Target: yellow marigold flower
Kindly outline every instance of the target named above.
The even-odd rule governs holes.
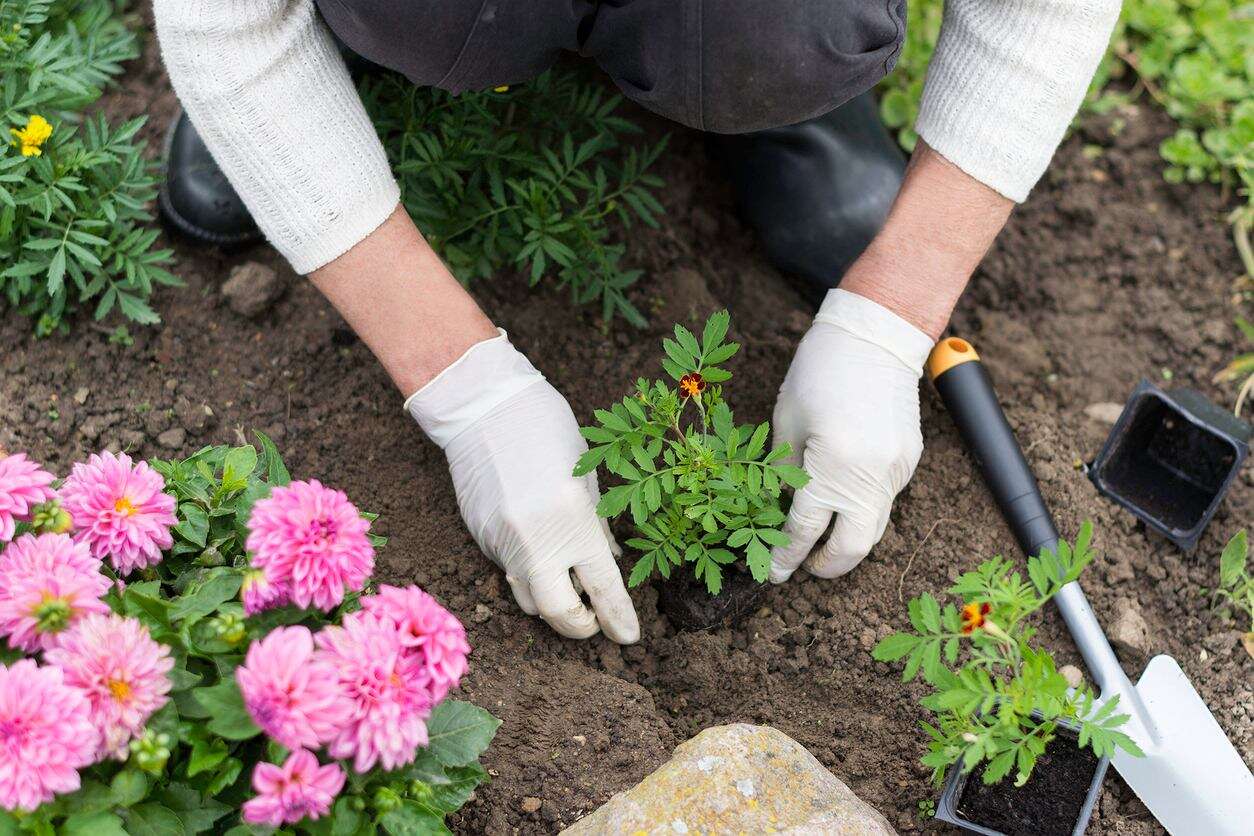
[[[31,115],[25,127],[21,129],[10,128],[10,132],[17,138],[10,143],[14,145],[19,145],[22,156],[40,156],[42,152],[41,147],[52,134],[53,129],[50,123],[40,115]]]
[[[707,384],[700,373],[694,372],[682,376],[679,383],[679,387],[683,397],[697,397],[705,390]]]
[[[989,604],[975,602],[964,605],[961,612],[961,620],[962,624],[961,631],[964,635],[969,635],[979,628],[985,626],[991,608]]]

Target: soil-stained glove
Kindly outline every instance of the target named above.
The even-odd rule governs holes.
[[[636,642],[639,636],[638,620],[613,555],[619,550],[605,522],[594,513],[599,490],[595,474],[573,478],[574,463],[588,449],[569,404],[510,342],[503,330],[500,336],[475,345],[428,384],[407,399],[405,407],[431,439],[445,451],[462,516],[479,548],[504,570],[518,604],[528,614],[540,616],[558,632],[571,638],[586,638],[601,630],[619,644]],[[573,568],[596,613],[584,606],[569,576]]]
[[[828,293],[813,324],[800,343],[779,394],[774,412],[775,444],[790,443],[794,458],[813,478],[796,494],[784,530],[792,542],[773,550],[770,579],[777,584],[787,580],[804,560],[810,573],[827,578],[841,576],[854,568],[883,536],[894,499],[911,478],[922,453],[918,388],[923,366],[934,343],[930,337],[877,302],[838,288]],[[825,532],[835,513],[835,522],[826,544],[811,554],[819,537]]]

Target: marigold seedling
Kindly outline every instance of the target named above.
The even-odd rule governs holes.
[[[785,545],[790,541],[779,529],[786,517],[779,505],[783,486],[800,488],[810,479],[803,469],[783,461],[792,452],[787,444],[768,450],[769,423],[737,426],[720,386],[732,377],[722,366],[739,350],[739,344],[726,341],[730,316],[725,310],[709,317],[700,340],[684,326],[675,325],[674,339],[664,338],[662,365],[671,381],[638,379],[635,392],[607,410],[596,410],[597,425],[580,429],[592,447],[577,462],[574,475],[584,475],[601,466],[624,481],[603,492],[596,512],[611,519],[629,510],[638,535],[626,543],[643,553],[630,572],[629,586],[637,586],[656,572],[668,579],[673,569],[688,562],[712,595],[721,592],[724,568],[742,554],[755,581],[765,582],[770,568],[770,547]]]
[[[167,268],[174,261],[171,249],[157,247],[159,233],[148,207],[157,192],[157,166],[147,157],[144,140],[138,138],[144,116],[114,126],[100,113],[85,117],[84,112],[122,70],[122,62],[139,56],[138,42],[118,4],[104,1],[20,0],[0,4],[0,78],[4,81],[0,102],[0,309],[11,309],[32,319],[37,336],[68,332],[67,318],[77,309],[90,306],[97,321],[116,309],[129,321],[151,325],[160,319],[147,301],[157,286],[182,284]]]
[[[1046,551],[1028,561],[1026,581],[1006,558],[996,557],[963,574],[948,592],[965,603],[942,605],[929,593],[909,601],[908,610],[913,632],[898,632],[883,639],[873,650],[875,660],[889,662],[905,659],[903,682],[913,681],[919,673],[934,690],[919,702],[936,716],[936,724],[921,724],[929,738],[929,751],[922,759],[938,785],[954,763],[967,773],[986,761],[983,782],[993,785],[1015,770],[1017,786],[1025,783],[1061,724],[1077,726],[1079,746],[1090,748],[1098,757],[1111,756],[1117,747],[1140,756],[1139,747],[1119,729],[1129,716],[1116,713],[1118,697],[1099,704],[1087,684],[1072,688],[1048,651],[1031,646],[1036,631],[1027,621],[1093,560],[1090,524],[1086,522],[1074,544],[1060,542],[1057,551]]]

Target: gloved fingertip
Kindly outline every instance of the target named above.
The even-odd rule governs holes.
[[[640,638],[640,629],[639,622],[634,609],[630,609],[625,613],[614,613],[601,623],[601,629],[608,638],[620,645],[629,645],[638,642]]]
[[[521,609],[528,615],[535,616],[539,614],[539,610],[530,591],[529,585],[525,580],[513,577],[507,574],[506,578],[510,585],[511,589],[516,601]]]
[[[769,575],[769,581],[773,584],[781,584],[787,581],[793,575],[793,570],[785,568],[772,564]]]
[[[586,639],[596,634],[600,630],[600,626],[595,616],[586,606],[579,604],[568,609],[560,614],[547,614],[541,613],[541,618],[560,634],[566,637],[576,639]]]
[[[824,553],[820,552],[804,564],[805,570],[813,576],[825,579],[831,579],[842,576],[852,570],[862,560],[865,555],[861,556],[838,558],[821,558]]]

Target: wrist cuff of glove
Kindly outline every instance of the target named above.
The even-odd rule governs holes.
[[[433,442],[443,448],[482,417],[516,393],[546,378],[509,341],[506,331],[498,329],[500,336],[474,344],[459,358],[405,401],[404,407]]]
[[[931,337],[887,308],[868,298],[852,292],[836,288],[828,292],[814,321],[829,324],[886,350],[915,373],[921,377],[924,365],[934,345]]]

